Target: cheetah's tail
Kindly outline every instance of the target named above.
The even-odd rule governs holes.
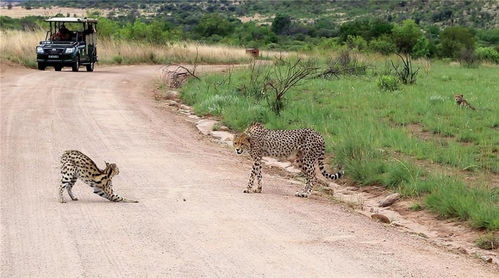
[[[323,176],[329,179],[334,180],[340,179],[344,174],[344,171],[342,170],[332,174],[327,172],[325,169],[324,162],[324,158],[325,152],[324,147],[318,160],[319,168]]]

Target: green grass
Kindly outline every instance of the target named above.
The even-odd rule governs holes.
[[[480,186],[468,186],[461,181],[470,176],[499,174],[498,152],[499,144],[499,99],[496,94],[499,90],[499,66],[482,66],[476,69],[470,69],[439,62],[432,64],[428,74],[421,73],[415,85],[403,86],[395,92],[384,92],[376,86],[380,70],[371,70],[367,75],[328,80],[324,79],[310,79],[290,91],[286,98],[284,109],[278,117],[270,109],[266,99],[245,94],[243,85],[248,84],[249,70],[233,72],[230,81],[227,76],[219,75],[206,76],[200,81],[192,80],[183,88],[182,97],[199,114],[219,115],[226,126],[241,131],[254,121],[258,121],[273,129],[314,128],[325,137],[327,151],[334,155],[332,165],[342,165],[349,177],[360,185],[380,185],[399,191],[406,196],[425,196],[425,207],[444,217],[465,220],[475,227],[495,230],[499,228],[498,193],[486,178]],[[454,104],[453,94],[462,93],[478,111],[463,109]],[[449,172],[457,178],[448,178]]]
[[[493,250],[498,248],[499,246],[499,236],[496,234],[492,233],[488,233],[478,238],[475,242],[476,245],[480,248],[487,250]]]

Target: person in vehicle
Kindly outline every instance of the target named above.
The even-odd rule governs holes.
[[[68,29],[66,27],[63,23],[62,26],[60,28],[58,33],[60,33],[61,40],[66,41],[67,41],[71,40],[72,34],[72,32]]]

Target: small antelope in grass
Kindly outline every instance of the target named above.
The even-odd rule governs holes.
[[[78,178],[89,186],[93,188],[95,194],[114,202],[119,202],[138,203],[138,201],[130,200],[119,196],[113,193],[112,183],[112,179],[114,176],[119,174],[119,170],[115,163],[106,163],[106,168],[101,171],[89,157],[77,150],[64,151],[61,160],[61,174],[62,176],[59,191],[60,202],[65,203],[63,192],[65,188],[73,202],[78,200],[72,192],[72,188],[77,180]]]

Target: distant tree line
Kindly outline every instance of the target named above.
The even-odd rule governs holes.
[[[219,43],[238,46],[299,51],[306,51],[316,49],[325,50],[346,47],[363,51],[379,52],[383,54],[404,53],[416,58],[423,57],[458,58],[462,55],[477,55],[484,59],[499,62],[499,29],[479,30],[461,26],[452,26],[441,29],[434,25],[422,27],[413,20],[409,19],[396,23],[380,18],[362,18],[336,25],[331,19],[323,18],[308,22],[297,20],[286,14],[277,14],[269,24],[261,24],[253,22],[243,22],[236,17],[215,13],[208,13],[201,16],[187,12],[174,15],[169,14],[147,18],[131,10],[127,14],[121,15],[110,14],[106,17],[99,16],[99,14],[89,15],[99,17],[98,29],[101,37],[117,39],[143,41],[160,44],[176,41],[191,40],[207,43]],[[0,19],[0,28],[21,29],[30,30],[43,25],[43,17],[29,17],[14,19],[3,16]]]

